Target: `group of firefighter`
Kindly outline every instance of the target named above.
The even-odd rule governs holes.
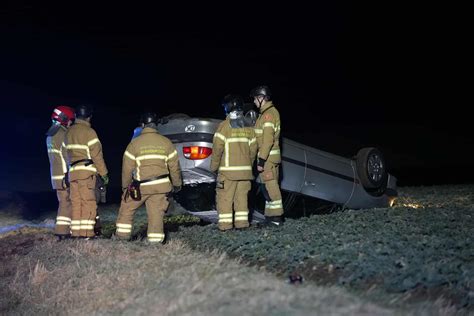
[[[280,118],[279,113],[272,101],[270,89],[266,86],[259,86],[250,92],[259,114],[248,108],[241,97],[236,95],[229,95],[225,97],[222,104],[226,113],[226,118],[218,127],[214,135],[210,169],[216,176],[216,205],[218,213],[218,230],[225,231],[233,228],[240,229],[249,227],[248,196],[254,176],[253,167],[255,162],[265,196],[265,224],[279,226],[283,224],[283,207],[281,194],[278,182],[281,159],[279,143],[280,133]],[[48,131],[46,140],[50,164],[52,188],[56,191],[59,204],[54,233],[61,240],[71,238],[95,239],[99,236],[97,209],[97,186],[106,187],[109,181],[108,171],[104,160],[101,143],[95,131],[91,126],[92,107],[82,104],[75,109],[62,105],[55,108],[52,114],[52,125]],[[131,237],[134,212],[145,203],[148,217],[147,243],[163,243],[165,239],[163,220],[165,212],[168,208],[170,194],[180,192],[182,185],[182,180],[178,154],[172,142],[157,132],[158,118],[155,113],[144,113],[140,119],[141,130],[138,136],[134,136],[124,152],[122,166],[122,198],[113,238],[127,240]]]

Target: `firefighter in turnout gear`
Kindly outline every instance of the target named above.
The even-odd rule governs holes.
[[[213,173],[218,172],[216,184],[216,203],[218,214],[218,228],[223,231],[234,228],[244,228],[249,227],[248,193],[251,188],[251,180],[253,180],[252,166],[255,159],[257,148],[256,138],[253,128],[246,126],[243,114],[243,103],[242,98],[235,96],[227,96],[224,100],[223,105],[227,115],[226,120],[220,124],[214,136],[213,143],[213,151],[210,169]]]
[[[71,234],[71,204],[67,187],[65,183],[65,175],[67,172],[67,166],[61,150],[61,146],[64,141],[67,130],[73,122],[75,118],[74,109],[68,106],[59,106],[54,109],[51,118],[52,120],[52,124],[46,134],[47,135],[46,142],[50,166],[52,188],[56,191],[59,204],[54,234],[58,236],[60,240],[69,237]]]
[[[271,92],[267,86],[259,86],[251,91],[251,96],[260,113],[255,125],[255,131],[258,145],[257,164],[257,169],[260,175],[260,180],[264,185],[266,193],[265,215],[267,224],[279,226],[283,224],[283,207],[282,198],[279,186],[279,167],[281,163],[281,157],[279,144],[280,132],[280,114],[271,100]]]
[[[96,193],[95,192],[97,176],[101,177],[105,185],[109,183],[108,172],[103,157],[102,146],[96,133],[91,127],[92,110],[90,106],[82,105],[76,108],[76,122],[70,128],[66,134],[66,138],[63,147],[68,158],[69,167],[68,178],[70,185],[70,196],[72,207],[72,214],[71,231],[73,237],[79,237],[88,238],[95,237],[94,227],[96,223],[97,209]]]
[[[182,184],[181,171],[179,163],[179,158],[175,147],[169,139],[159,134],[156,129],[158,120],[155,113],[144,113],[140,121],[142,128],[141,134],[132,140],[127,147],[123,157],[122,174],[122,182],[123,194],[116,226],[115,238],[128,240],[131,236],[134,212],[145,202],[147,212],[148,222],[147,239],[149,243],[163,243],[165,238],[163,218],[169,204],[168,197],[170,193],[180,191]]]

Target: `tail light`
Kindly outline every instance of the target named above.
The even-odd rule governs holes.
[[[207,147],[195,146],[189,146],[187,147],[183,147],[183,151],[184,157],[191,160],[195,160],[204,159],[208,157],[212,154],[212,149]]]

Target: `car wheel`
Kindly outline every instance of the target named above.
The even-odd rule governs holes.
[[[387,183],[387,179],[388,175],[387,172],[384,158],[381,152],[378,149],[371,147],[360,149],[356,157],[356,162],[357,172],[361,183],[365,189],[371,190],[375,189],[377,190],[384,189]]]

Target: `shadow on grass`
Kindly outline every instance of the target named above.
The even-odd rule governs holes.
[[[329,214],[343,210],[342,206],[335,203],[307,196],[298,193],[283,191],[281,191],[284,211],[286,218],[298,219],[304,217],[309,217],[315,215]],[[249,194],[249,204],[250,208],[258,211],[262,214],[264,214],[265,204],[265,199],[262,191],[258,189],[258,185],[254,185],[253,193]]]
[[[211,224],[191,215],[177,215],[175,216],[165,217],[164,229],[167,237],[169,232],[178,232],[181,228],[185,227],[200,226],[205,226]],[[147,236],[147,232],[148,226],[146,222],[141,222],[134,225],[131,237],[131,240],[144,240]],[[116,228],[115,223],[111,222],[107,222],[102,224],[102,237],[110,239],[115,232]]]

